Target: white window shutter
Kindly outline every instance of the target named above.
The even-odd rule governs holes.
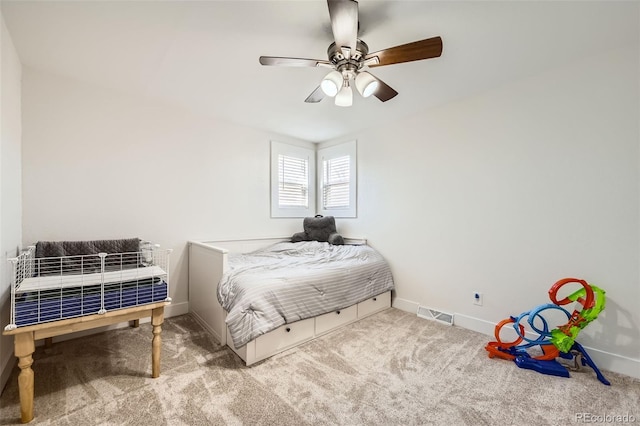
[[[305,217],[314,215],[316,206],[315,179],[315,149],[310,142],[308,147],[299,145],[271,141],[271,217]]]
[[[356,176],[357,153],[356,146],[356,141],[352,141],[317,149],[318,169],[321,173],[318,184],[318,191],[319,214],[340,217],[356,217]]]
[[[278,200],[278,204],[279,208],[297,207],[305,209],[309,207],[309,163],[308,159],[287,156],[282,154],[278,156],[278,179],[279,183]]]
[[[343,157],[334,158],[323,161],[323,178],[324,184],[322,188],[323,205],[325,209],[340,208],[348,208],[350,199],[350,156],[341,156]]]

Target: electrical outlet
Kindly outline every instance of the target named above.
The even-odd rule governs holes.
[[[483,297],[482,293],[478,292],[473,292],[473,304],[481,306],[483,305]]]

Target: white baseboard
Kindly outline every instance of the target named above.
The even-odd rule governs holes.
[[[496,324],[489,321],[484,320],[472,317],[457,313],[454,313],[454,325],[490,336],[493,338]],[[504,336],[502,339],[505,340]]]
[[[189,313],[189,302],[181,302],[179,303],[173,303],[165,308],[165,316],[166,318],[183,315]]]
[[[640,359],[634,359],[593,348],[585,346],[590,356],[599,369],[613,372],[640,379]],[[489,336],[494,340],[495,323],[455,312],[454,317],[454,326],[456,326],[470,330]],[[410,313],[417,313],[419,304],[405,299],[396,298],[391,306]]]
[[[86,336],[95,334],[107,331],[129,327],[129,323],[127,322],[120,323],[111,325],[77,332],[58,336],[53,338],[53,342],[59,342]],[[173,303],[165,307],[165,318],[177,316],[189,313],[189,306],[188,302],[182,302],[180,303]],[[12,356],[6,362],[2,369],[0,376],[0,394],[1,394],[11,374],[12,370],[17,365],[17,359]],[[140,319],[141,324],[150,322],[150,317]],[[36,342],[36,346],[40,346],[45,342],[41,341]]]
[[[396,308],[403,311],[411,313],[417,313],[420,305],[418,303],[407,300],[401,298],[395,297],[392,302],[392,307]]]
[[[2,365],[2,369],[0,373],[0,395],[2,394],[11,374],[12,370],[17,363],[17,359],[12,355],[5,360],[4,365]]]

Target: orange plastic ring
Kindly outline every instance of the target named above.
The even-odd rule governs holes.
[[[579,298],[578,301],[585,308],[592,308],[595,302],[595,297],[593,291],[591,287],[586,281],[574,278],[564,278],[564,279],[557,281],[551,288],[548,293],[551,301],[555,304],[560,306],[568,304],[572,302],[568,297],[563,299],[559,301],[557,299],[557,293],[560,288],[569,283],[573,283],[573,282],[581,284],[584,288],[586,292],[586,300]]]
[[[522,336],[524,335],[525,331],[524,327],[520,324],[518,324],[520,332],[520,334],[516,340],[512,342],[502,342],[500,338],[500,332],[501,328],[510,323],[515,323],[515,320],[512,318],[508,318],[499,322],[496,326],[494,331],[494,335],[500,347],[504,349],[520,344],[523,340]]]

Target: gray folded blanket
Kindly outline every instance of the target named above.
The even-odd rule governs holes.
[[[107,253],[108,255],[105,259],[105,270],[131,269],[136,267],[142,262],[137,253],[140,249],[140,239],[136,238],[125,239],[82,241],[40,241],[36,243],[36,258],[47,258],[36,262],[36,275],[73,274],[99,272],[101,263],[98,253]]]
[[[136,238],[128,239],[101,240],[87,241],[40,241],[36,243],[36,257],[50,257],[71,256],[97,254],[102,252],[107,253],[126,253],[139,251],[140,243],[140,239]]]

